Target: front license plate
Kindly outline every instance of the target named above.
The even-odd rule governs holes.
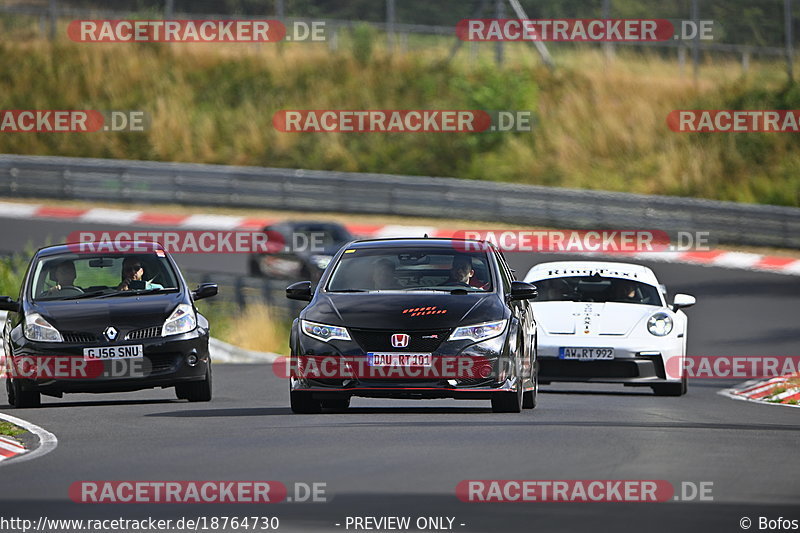
[[[84,349],[84,360],[107,360],[143,358],[143,345],[127,345],[123,346],[114,346],[87,348]]]
[[[561,347],[559,350],[559,359],[576,360],[609,360],[614,359],[614,348],[598,348],[576,347]]]
[[[368,365],[376,367],[430,367],[432,364],[432,357],[430,353],[387,353],[371,352],[367,354],[368,360]]]

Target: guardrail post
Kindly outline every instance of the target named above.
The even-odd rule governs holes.
[[[246,302],[244,294],[244,284],[243,277],[237,275],[234,285],[234,293],[235,301],[240,310],[245,308]]]
[[[49,12],[50,28],[50,32],[49,36],[50,40],[55,40],[57,32],[57,11],[56,0],[49,0]]]
[[[694,79],[695,84],[697,83],[699,76],[699,31],[696,31],[692,42],[693,79]],[[691,18],[695,25],[695,29],[699,28],[699,11],[698,0],[692,0],[691,7]]]
[[[785,22],[785,37],[787,69],[787,73],[790,82],[794,80],[793,69],[794,58],[793,43],[793,25],[792,0],[784,0]]]
[[[751,55],[751,50],[749,46],[745,46],[742,51],[742,70],[743,74],[748,74],[749,70]]]
[[[386,25],[387,35],[387,44],[389,53],[393,52],[396,44],[395,25],[395,0],[386,0],[386,13],[387,21]]]
[[[504,44],[502,39],[498,39],[496,43],[495,50],[495,55],[497,65],[502,65],[504,60]],[[503,19],[505,15],[505,0],[495,0],[495,19]]]

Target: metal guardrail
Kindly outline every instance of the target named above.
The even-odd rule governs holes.
[[[285,294],[285,289],[292,281],[276,280],[232,274],[211,273],[182,269],[183,275],[190,287],[194,287],[200,283],[216,283],[219,287],[218,295],[207,301],[211,304],[224,303],[234,304],[239,309],[243,309],[254,303],[264,304],[283,315],[283,318],[296,318],[308,302],[286,299]]]
[[[333,212],[450,218],[576,229],[656,229],[668,232],[709,231],[712,242],[800,249],[800,208],[725,202],[687,198],[569,189],[447,178],[269,168],[58,157],[0,155],[0,196],[11,197],[74,199],[78,200],[220,206],[320,212]]]

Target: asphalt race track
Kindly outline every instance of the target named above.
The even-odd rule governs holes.
[[[452,517],[454,531],[741,531],[740,518],[749,517],[757,531],[759,517],[800,519],[800,481],[797,452],[800,435],[800,409],[733,401],[716,393],[733,381],[701,380],[690,383],[688,396],[676,398],[653,397],[650,390],[615,386],[562,384],[543,387],[537,409],[519,414],[492,414],[488,402],[355,400],[348,412],[301,416],[290,414],[287,384],[266,365],[217,365],[214,369],[215,400],[204,405],[176,401],[171,389],[101,396],[73,395],[60,399],[44,397],[42,409],[14,411],[1,400],[0,409],[40,425],[59,438],[57,450],[36,460],[0,466],[0,515],[28,518],[172,518],[204,516],[277,516],[284,531],[344,531],[348,516]],[[650,265],[671,291],[695,294],[699,304],[686,311],[690,318],[689,355],[800,355],[800,331],[797,320],[800,291],[800,277],[654,262]],[[293,490],[294,483],[326,483],[327,503],[286,503],[263,505],[76,504],[68,498],[69,485],[80,480],[276,480]],[[712,501],[649,503],[463,503],[455,497],[456,484],[467,479],[643,479],[668,480],[678,489],[682,483],[713,482]],[[115,229],[105,225],[1,219],[0,251],[21,250],[26,244],[41,245],[49,237],[52,243],[76,229]],[[245,272],[246,256],[175,256],[181,266],[213,272]],[[511,255],[509,259],[520,277],[536,262],[566,258],[562,255]]]

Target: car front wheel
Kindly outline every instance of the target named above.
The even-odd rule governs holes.
[[[290,402],[292,411],[297,414],[312,414],[321,412],[321,402],[313,398],[312,394],[310,392],[300,391],[290,391]]]
[[[205,377],[202,381],[197,381],[177,384],[175,387],[176,396],[180,399],[185,399],[191,402],[209,402],[212,398],[212,381],[211,366],[209,365]]]
[[[33,391],[28,391],[22,390],[19,380],[8,378],[6,381],[6,385],[9,404],[17,408],[36,408],[41,406],[41,397],[40,393]]]

